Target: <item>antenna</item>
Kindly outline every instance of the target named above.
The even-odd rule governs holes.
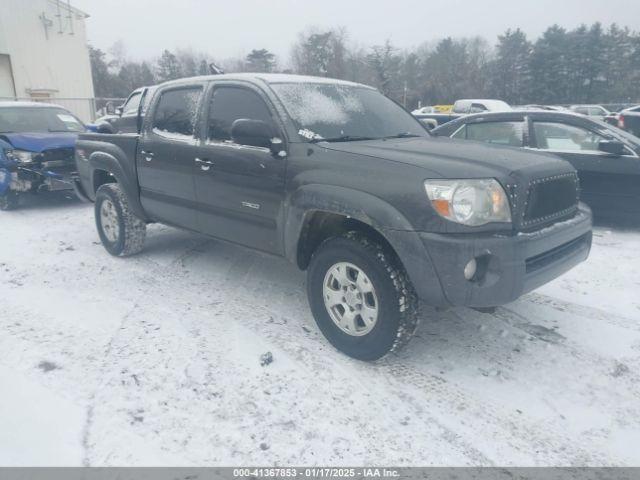
[[[209,68],[212,75],[220,75],[225,73],[224,70],[219,67],[214,63],[213,62],[209,64]]]

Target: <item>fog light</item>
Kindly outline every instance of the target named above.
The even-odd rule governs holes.
[[[475,276],[477,269],[477,263],[475,258],[468,262],[464,268],[464,276],[466,280],[470,280]]]

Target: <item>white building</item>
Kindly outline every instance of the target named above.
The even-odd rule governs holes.
[[[86,122],[92,120],[94,113],[94,95],[85,25],[87,14],[72,6],[69,0],[2,0],[0,10],[0,99],[27,99],[57,103],[70,110]]]

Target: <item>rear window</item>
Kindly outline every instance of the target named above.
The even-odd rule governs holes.
[[[518,147],[522,147],[524,143],[524,122],[487,122],[483,123],[467,124],[452,135],[452,138],[480,141],[488,143]]]
[[[162,93],[155,110],[152,124],[153,132],[159,135],[172,138],[189,137],[193,137],[195,129],[195,122],[199,103],[202,92],[200,87],[192,87],[188,88],[184,88],[169,90]]]
[[[139,92],[131,95],[126,103],[123,108],[123,115],[137,115],[137,113],[141,98],[141,92]]]

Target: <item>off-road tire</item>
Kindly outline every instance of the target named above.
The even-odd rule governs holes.
[[[6,211],[13,210],[17,208],[19,204],[19,193],[8,190],[4,195],[0,195],[0,211]]]
[[[329,342],[336,348],[351,357],[365,361],[373,361],[381,358],[387,354],[398,350],[408,343],[417,326],[419,315],[418,308],[419,304],[413,287],[401,263],[395,254],[361,233],[353,231],[342,236],[329,239],[322,243],[313,254],[307,273],[307,293],[311,309],[318,326]],[[331,318],[323,298],[323,284],[328,270],[338,262],[348,262],[356,266],[366,274],[374,286],[379,305],[378,319],[371,331],[362,336],[353,336],[342,331]]]
[[[112,255],[122,257],[133,255],[138,253],[143,249],[146,236],[146,223],[135,215],[130,208],[126,196],[119,185],[115,183],[111,183],[100,186],[96,193],[95,212],[96,227],[102,243],[106,250]],[[102,205],[107,200],[112,203],[117,213],[117,221],[119,230],[117,240],[111,242],[107,237],[101,223],[101,215],[100,213]]]

